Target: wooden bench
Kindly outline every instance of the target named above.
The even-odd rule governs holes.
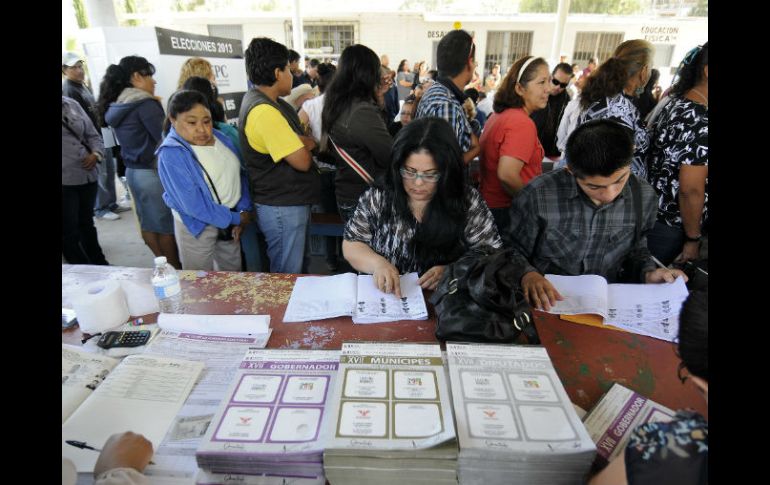
[[[311,213],[310,236],[334,236],[343,237],[344,225],[338,213]]]

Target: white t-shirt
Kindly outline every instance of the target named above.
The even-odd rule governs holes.
[[[223,143],[216,139],[214,146],[201,146],[191,145],[198,159],[205,168],[214,184],[223,205],[233,208],[241,198],[240,164],[236,155]],[[202,174],[204,179],[209,187],[214,201],[217,199],[206,175]]]
[[[480,101],[476,107],[476,109],[482,111],[488,117],[493,111],[493,103],[494,99],[495,91],[491,91],[487,93],[486,98]]]
[[[325,95],[324,94],[308,100],[303,104],[302,108],[307,114],[309,118],[312,135],[316,142],[320,141],[322,130],[322,118],[323,102]]]

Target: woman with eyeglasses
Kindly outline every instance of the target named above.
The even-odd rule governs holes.
[[[632,433],[623,453],[619,454],[610,464],[589,481],[589,485],[625,485],[629,484],[680,485],[706,485],[708,481],[708,423],[704,417],[696,412],[687,410],[679,410],[671,421],[663,422],[649,422],[638,427]],[[693,291],[683,305],[679,318],[678,353],[681,359],[678,373],[684,385],[688,380],[698,389],[708,404],[708,291]]]
[[[649,168],[648,180],[659,196],[657,218],[654,228],[647,236],[649,250],[664,264],[681,263],[699,258],[702,237],[707,235],[708,229],[708,43],[695,49],[686,57],[680,70],[678,80],[671,90],[670,100],[662,110],[652,126],[651,146],[648,158]]]
[[[480,191],[491,211],[501,235],[506,240],[509,230],[509,211],[512,199],[529,181],[542,173],[542,161],[544,157],[544,150],[539,140],[536,125],[529,115],[546,107],[552,87],[550,71],[545,59],[528,56],[516,61],[504,78],[495,94],[493,107],[494,112],[487,120],[480,141]]]
[[[156,81],[152,78],[156,68],[144,58],[137,56],[128,56],[121,59],[119,63],[110,65],[101,81],[98,108],[100,118],[114,130],[120,142],[121,154],[127,168],[126,173],[127,183],[132,195],[141,229],[142,238],[155,256],[165,256],[168,262],[177,269],[181,269],[174,233],[173,215],[162,199],[163,189],[158,173],[155,152],[162,139],[162,126],[165,115],[160,102],[154,95]]]
[[[373,187],[362,195],[352,217],[344,228],[343,255],[357,271],[373,275],[378,288],[382,291],[400,296],[399,274],[418,271],[420,286],[426,289],[435,289],[443,273],[444,266],[456,260],[468,250],[484,247],[496,249],[503,245],[489,210],[478,192],[465,184],[461,150],[451,127],[444,119],[427,117],[415,120],[399,131],[394,143],[390,165],[383,185]]]

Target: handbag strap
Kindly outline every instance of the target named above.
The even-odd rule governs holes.
[[[88,153],[92,153],[93,151],[91,147],[85,143],[85,141],[69,126],[68,121],[66,117],[62,117],[62,126],[66,128],[86,149]]]
[[[332,145],[340,156],[368,185],[372,185],[374,181],[373,177],[351,156],[343,149],[339,147],[335,144],[330,135],[328,138]]]
[[[198,164],[205,174],[212,189],[219,205],[223,205],[217,191],[215,185],[208,172],[201,162],[198,159],[195,153],[192,149],[188,149],[190,151],[193,158]],[[183,145],[181,145],[186,149],[188,148]]]

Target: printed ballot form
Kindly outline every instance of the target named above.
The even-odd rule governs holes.
[[[684,279],[679,276],[673,283],[645,284],[608,284],[605,278],[597,275],[563,276],[546,274],[545,277],[565,299],[551,307],[549,313],[569,315],[588,314],[597,314],[601,316],[604,324],[618,327],[631,332],[669,341],[673,341],[678,333],[678,316],[682,305],[688,294]]]
[[[66,443],[65,440],[81,441],[100,449],[112,434],[129,430],[144,435],[157,448],[189,394],[203,368],[203,363],[146,354],[129,355],[116,366],[96,389],[69,417],[62,425],[62,455],[72,460],[79,472],[91,472],[100,453],[91,450],[76,448]]]
[[[418,283],[419,278],[416,272],[400,276],[401,299],[392,294],[384,293],[377,288],[372,275],[356,275],[350,272],[338,275],[321,277],[311,276],[297,278],[284,317],[283,322],[300,322],[344,316],[351,316],[354,323],[378,323],[402,320],[426,320],[428,314],[422,290]]]

